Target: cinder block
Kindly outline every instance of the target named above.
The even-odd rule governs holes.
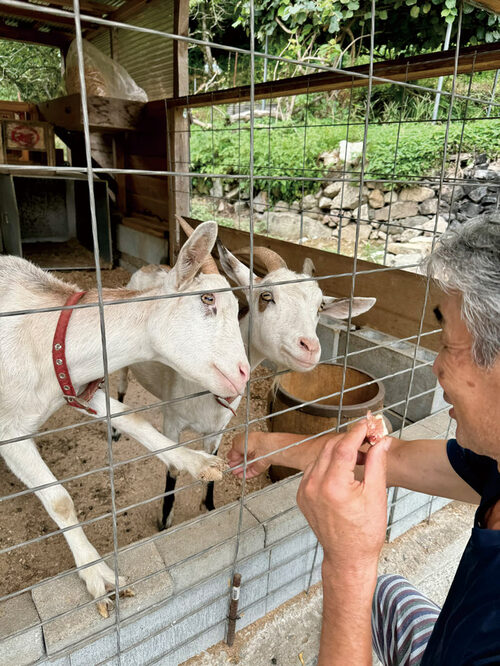
[[[207,605],[221,597],[228,608],[230,591],[230,567],[226,571],[203,582],[188,588],[179,594],[171,597],[165,604],[142,617],[126,622],[121,631],[121,649],[128,649],[139,643],[149,636],[160,632],[168,626],[177,624],[186,616],[192,616],[203,606]],[[269,565],[269,552],[259,552],[247,559],[238,566],[238,572],[242,575],[241,605],[248,605],[265,596],[267,588],[267,573]],[[193,561],[193,569],[196,569],[196,561]],[[203,630],[200,625],[196,631]],[[258,576],[265,571],[265,576]]]
[[[213,630],[213,626],[220,622],[223,630],[227,615],[229,598],[222,598],[207,606],[202,607],[196,612],[190,614],[181,621],[172,623],[161,632],[126,651],[121,654],[121,666],[141,666],[159,658],[164,655],[170,659],[169,653],[178,649],[182,651],[184,643],[189,643],[190,639],[206,629],[207,636]],[[208,643],[199,647],[198,651],[212,644]],[[173,661],[163,661],[159,663],[168,663],[173,664],[179,662]],[[222,639],[217,638],[215,642]]]
[[[294,557],[284,564],[275,567],[270,571],[269,578],[268,589],[269,593],[276,591],[279,587],[285,587],[292,583],[302,575],[308,576],[312,570],[314,558],[314,550],[309,551]]]
[[[407,489],[395,488],[394,504],[390,510],[390,523],[388,531],[388,542],[393,540],[427,518],[434,512],[441,508],[451,501],[444,498],[434,498],[429,495],[406,490]]]
[[[70,656],[64,656],[62,657],[56,657],[52,659],[48,659],[43,661],[39,663],[39,666],[71,666]]]
[[[286,480],[255,494],[246,501],[245,506],[258,520],[264,527],[266,535],[265,542],[266,547],[290,535],[296,534],[299,530],[307,526],[307,521],[298,508],[296,502],[296,495],[301,478],[290,481]]]
[[[243,609],[239,612],[240,618],[237,622],[236,630],[239,631],[261,618],[266,614],[266,599],[264,598],[258,602],[247,609],[243,605]]]
[[[387,377],[383,382],[386,392],[385,405],[391,405],[405,400],[408,392],[415,349],[415,345],[411,342],[400,341],[394,337],[364,326],[362,329],[350,332],[348,353],[360,352],[348,357],[348,365],[352,366],[368,373],[376,379]],[[433,412],[445,407],[442,390],[432,371],[432,363],[436,357],[435,353],[420,346],[417,351],[415,368],[410,396],[415,396],[425,391],[430,391],[423,396],[409,400],[407,416],[410,421],[418,421]],[[344,355],[346,344],[346,332],[341,332],[339,338],[338,353]],[[405,407],[404,403],[393,407],[393,412],[403,415]]]
[[[208,514],[203,521],[194,524],[186,523],[181,529],[166,534],[155,542],[174,582],[176,593],[231,565],[234,559],[240,507],[238,502],[227,506],[221,510]],[[238,554],[239,560],[259,551],[264,547],[264,531],[252,514],[243,507],[240,544]]]
[[[0,603],[0,666],[24,666],[45,657],[41,626],[36,626],[40,621],[39,616],[29,593],[24,593],[18,596],[8,599]],[[21,630],[22,633],[12,636]]]
[[[99,663],[107,658],[113,658],[117,653],[117,638],[116,631],[113,632],[82,647],[71,653],[70,658],[71,666],[86,666]]]
[[[225,639],[226,629],[225,622],[212,628],[192,641],[186,644],[170,654],[165,656],[165,659],[159,662],[162,666],[176,666],[184,662],[194,656],[199,654],[203,650]]]
[[[45,624],[43,630],[47,653],[50,654],[91,637],[115,624],[115,617],[113,612],[107,620],[100,616],[94,604],[79,608],[91,599],[83,582],[75,572],[55,580],[50,580],[33,590],[33,598],[39,614]],[[170,576],[165,570],[164,564],[153,543],[145,543],[135,548],[119,553],[119,570],[121,575],[125,576],[135,592],[135,597],[120,599],[120,616],[122,620],[149,607],[153,604],[170,596],[173,588]],[[48,622],[52,618],[66,611],[73,611],[64,617]],[[134,585],[134,581],[151,574],[156,575]],[[111,558],[107,559],[109,566],[113,566]],[[102,635],[95,640],[105,639]],[[95,649],[101,649],[98,644]]]
[[[308,526],[305,530],[303,527],[301,532],[295,536],[291,537],[280,543],[271,549],[270,560],[270,568],[273,568],[292,559],[296,556],[302,555],[304,552],[314,550],[317,542],[315,535]]]
[[[299,578],[286,584],[284,587],[279,588],[275,591],[268,594],[266,601],[266,614],[268,613],[289,600],[307,589],[308,581],[308,575],[304,575]]]

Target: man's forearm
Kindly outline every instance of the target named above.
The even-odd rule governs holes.
[[[307,467],[309,463],[314,461],[321,450],[327,441],[340,436],[336,433],[323,435],[294,446],[292,445],[311,436],[289,433],[259,433],[259,438],[261,438],[266,450],[271,453],[265,457],[271,465],[279,465],[296,469],[303,470]]]
[[[323,618],[318,666],[372,666],[371,612],[372,600],[377,578],[377,561],[365,567],[341,572],[324,562],[323,567]]]

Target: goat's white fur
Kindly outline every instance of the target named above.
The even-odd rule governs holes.
[[[248,354],[252,370],[265,359],[273,361],[279,368],[300,371],[311,370],[319,362],[321,350],[316,331],[320,313],[341,319],[347,318],[349,313],[349,299],[337,299],[324,296],[316,281],[308,279],[314,274],[314,264],[307,257],[304,262],[303,273],[299,274],[286,268],[280,268],[269,273],[261,280],[254,275],[254,288],[250,297],[252,317],[247,314],[239,321],[243,340],[246,345],[251,321],[251,347]],[[163,433],[172,440],[178,441],[183,430],[190,428],[203,436],[203,444],[206,452],[217,453],[223,435],[212,434],[224,430],[232,416],[231,411],[217,402],[213,395],[204,395],[168,404],[163,408]],[[169,401],[201,392],[200,386],[175,372],[171,367],[149,362],[136,364],[129,368],[137,381],[150,392],[162,401]],[[230,278],[240,286],[248,287],[250,279],[250,270],[226,249],[219,245],[219,254],[222,266]],[[133,288],[152,286],[164,279],[168,268],[158,266],[156,271],[147,266],[133,274],[127,286]],[[375,298],[355,298],[352,303],[352,316],[358,315],[370,309],[375,302]],[[128,384],[128,368],[120,370],[118,393],[125,395]],[[259,309],[259,298],[263,292],[271,292],[275,301]],[[299,344],[302,339],[307,340],[312,350],[308,352]],[[236,411],[240,402],[238,397],[230,406]],[[304,279],[304,281],[281,285],[277,283]],[[171,525],[173,518],[173,509],[168,518],[167,527]]]
[[[215,306],[207,306],[198,295],[168,298],[105,306],[104,313],[109,373],[129,364],[155,362],[170,363],[196,383],[219,395],[232,396],[243,393],[249,370],[237,320],[238,303],[232,292],[215,293]],[[4,441],[39,432],[45,420],[65,402],[52,365],[52,341],[60,311],[0,316],[0,440]],[[0,312],[4,313],[62,306],[77,287],[68,285],[20,257],[0,257]],[[103,301],[144,295],[155,296],[192,291],[210,292],[230,287],[222,275],[197,273],[216,242],[217,224],[209,222],[200,226],[182,248],[175,266],[162,281],[139,293],[128,290],[103,290]],[[187,471],[197,478],[208,480],[220,478],[224,465],[219,459],[206,453],[183,448],[168,449],[177,444],[160,433],[146,420],[135,414],[113,418],[112,424],[119,430],[132,436],[157,455],[168,466]],[[89,382],[104,374],[98,307],[74,310],[67,329],[66,356],[69,371],[77,394]],[[60,484],[34,491],[59,528],[74,527],[64,534],[78,567],[100,559],[99,554],[87,539],[78,521],[71,496]],[[0,451],[10,469],[30,489],[57,481],[42,459],[32,438],[1,445]],[[78,571],[93,598],[104,595],[115,584],[114,572],[102,561]],[[90,403],[97,417],[107,416],[105,394],[99,389]],[[116,400],[110,399],[111,413],[119,413],[129,408]],[[97,302],[97,292],[93,289],[81,302]],[[98,608],[105,615],[110,603],[107,599]]]

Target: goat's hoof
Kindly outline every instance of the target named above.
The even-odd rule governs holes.
[[[126,589],[121,589],[119,592],[119,597],[122,598],[133,597],[135,596],[135,592],[130,588],[124,588]],[[115,600],[117,594],[113,593],[110,595],[110,599]]]
[[[164,517],[158,518],[157,524],[158,528],[159,531],[163,531],[170,528],[172,526],[173,522],[173,511],[171,511],[169,515],[165,518]]]
[[[112,600],[107,598],[98,602],[97,603],[97,609],[100,615],[105,619],[109,617],[109,612],[114,609],[114,604]]]
[[[118,431],[113,428],[112,429],[112,441],[117,442],[118,442],[121,437],[121,432]]]
[[[226,462],[214,456],[210,456],[209,460],[207,460],[207,464],[204,466],[199,475],[198,478],[204,481],[217,481],[221,480],[225,471],[229,469],[229,467]]]

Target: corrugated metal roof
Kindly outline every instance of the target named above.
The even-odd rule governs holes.
[[[113,58],[127,70],[137,84],[146,91],[149,101],[161,99],[173,96],[173,40],[158,36],[135,32],[124,29],[114,29],[113,34]],[[141,27],[152,28],[171,33],[174,29],[174,0],[152,0],[142,12],[130,22]],[[93,44],[106,54],[110,56],[110,33],[106,31],[92,39]]]

